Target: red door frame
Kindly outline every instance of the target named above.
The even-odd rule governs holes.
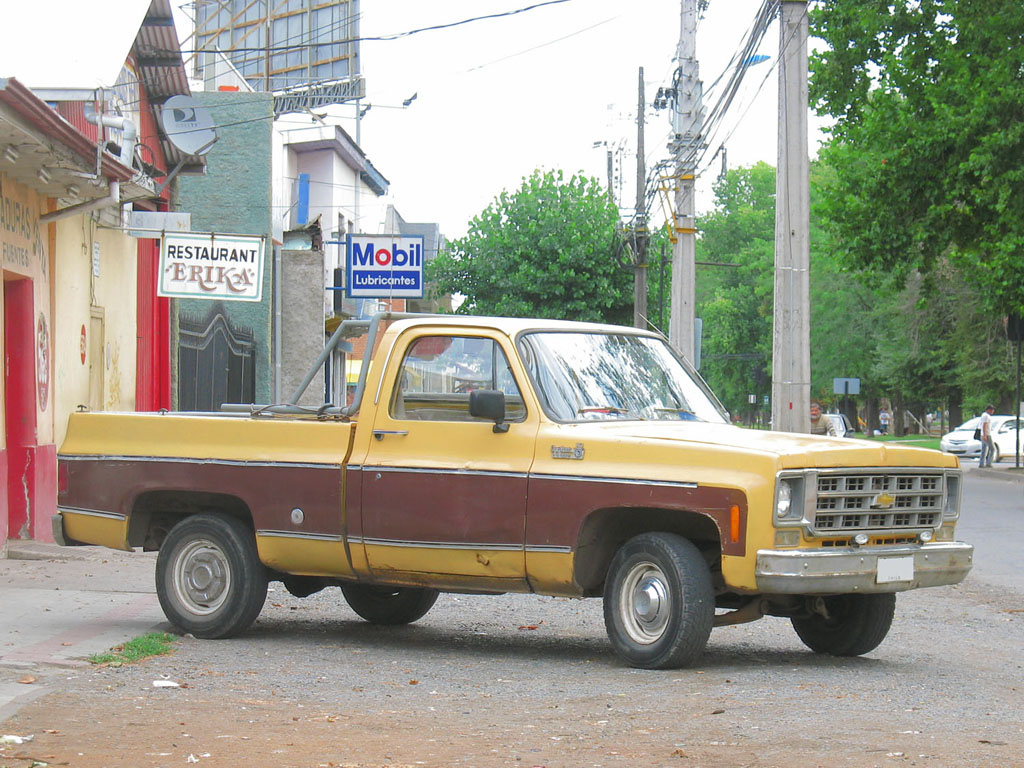
[[[6,493],[7,513],[4,522],[4,538],[32,538],[31,510],[36,483],[37,423],[35,374],[36,358],[33,288],[33,280],[26,278],[9,278],[5,274],[3,282],[4,342],[4,408],[6,443]]]
[[[159,239],[139,239],[138,244],[137,299],[137,344],[136,411],[155,411],[161,408],[171,409],[169,318],[169,298],[156,296],[159,265]]]

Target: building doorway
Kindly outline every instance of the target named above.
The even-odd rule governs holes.
[[[36,355],[33,290],[32,280],[5,272],[3,283],[4,419],[6,454],[6,514],[3,529],[4,538],[31,538],[32,524],[32,507],[36,468],[34,466],[37,450],[37,420],[35,379]]]

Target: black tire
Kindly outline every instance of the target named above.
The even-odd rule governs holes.
[[[617,654],[631,666],[649,669],[679,668],[693,663],[705,648],[714,620],[714,596],[709,568],[699,550],[689,541],[677,535],[664,533],[647,533],[632,538],[618,550],[611,562],[606,579],[604,599],[604,615],[607,634]]]
[[[262,609],[267,593],[268,573],[259,559],[252,530],[236,519],[205,514],[187,517],[173,527],[161,545],[156,566],[156,588],[160,604],[168,620],[178,628],[199,638],[210,639],[230,637],[244,630],[253,623]]]
[[[384,625],[398,625],[411,623],[423,617],[435,603],[439,595],[437,590],[425,588],[379,586],[356,584],[344,584],[341,588],[346,601],[355,613],[370,623]]]
[[[795,617],[790,620],[803,643],[814,652],[843,657],[858,656],[869,652],[878,647],[885,638],[891,626],[894,615],[896,597],[894,593],[878,594],[851,594],[820,598],[823,602],[826,615],[816,612],[804,617]]]

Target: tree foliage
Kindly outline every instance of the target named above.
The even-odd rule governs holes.
[[[981,300],[999,312],[1024,310],[1024,159],[1024,6],[1017,0],[833,0],[819,4],[812,13],[812,32],[828,44],[829,49],[812,56],[811,98],[820,113],[834,117],[833,139],[818,156],[836,171],[833,183],[825,189],[823,203],[831,229],[850,264],[905,279],[917,271],[928,277],[946,256],[979,290]]]
[[[833,378],[859,378],[861,406],[887,398],[919,415],[948,403],[957,422],[961,400],[972,414],[989,401],[1007,406],[1011,400],[1010,347],[998,334],[999,322],[979,298],[979,289],[968,282],[961,267],[942,256],[932,266],[931,279],[943,289],[935,290],[916,270],[900,277],[850,266],[841,243],[826,226],[828,210],[822,204],[822,190],[833,184],[838,171],[815,161],[811,167],[810,306],[812,397],[834,410],[842,404],[833,391]],[[697,311],[704,321],[702,373],[733,414],[749,414],[748,396],[753,393],[759,401],[770,389],[773,302],[775,169],[765,164],[731,170],[715,186],[715,210],[699,218],[698,259],[737,266],[699,266]]]
[[[759,400],[770,391],[770,362],[772,354],[775,182],[775,169],[763,162],[751,167],[731,170],[714,184],[715,202],[712,212],[698,218],[697,226],[702,233],[697,245],[698,260],[720,264],[698,266],[697,314],[703,321],[702,354],[702,373],[731,413],[739,414],[748,410],[748,396],[754,394]]]
[[[459,313],[596,321],[632,324],[633,273],[622,268],[616,260],[617,240],[615,233],[618,211],[598,180],[574,175],[567,180],[561,171],[535,172],[514,192],[503,191],[484,211],[472,219],[466,236],[450,243],[447,251],[439,255],[429,267],[428,278],[436,283],[439,291],[466,296]]]

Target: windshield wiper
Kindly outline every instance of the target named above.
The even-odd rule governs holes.
[[[603,406],[587,406],[581,407],[577,410],[577,414],[581,415],[589,413],[620,414],[628,414],[628,411],[614,406],[605,405]]]

